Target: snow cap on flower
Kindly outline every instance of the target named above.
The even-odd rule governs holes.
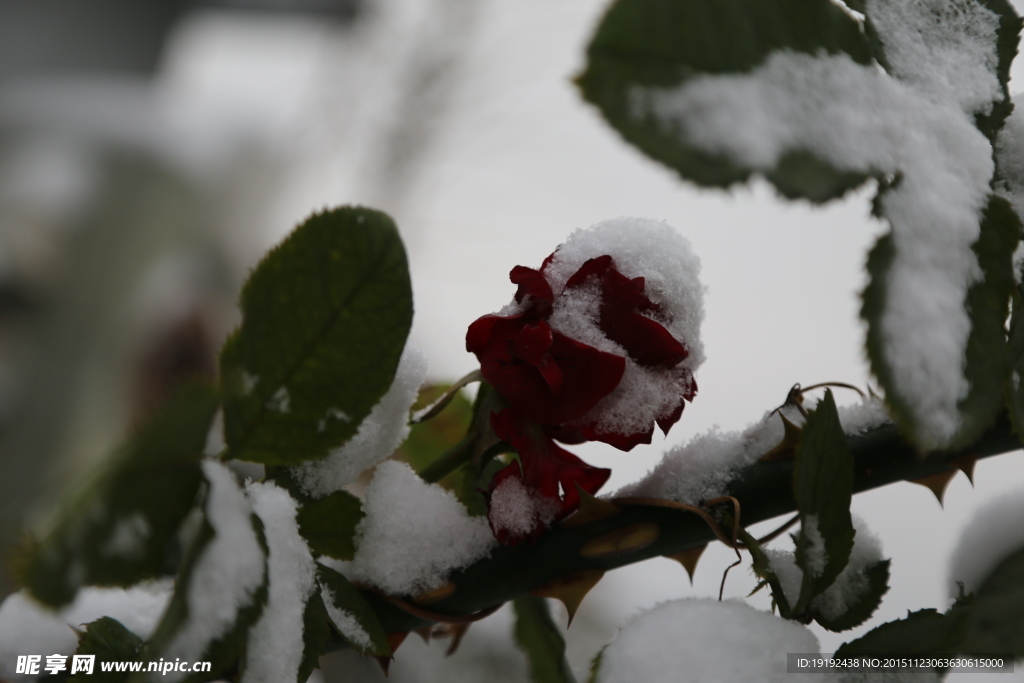
[[[623,217],[574,232],[536,271],[519,265],[511,271],[511,280],[520,287],[513,302],[497,314],[482,317],[470,326],[466,348],[480,357],[482,374],[524,418],[549,426],[550,435],[568,444],[597,439],[627,451],[639,443],[649,443],[656,423],[667,433],[697,391],[693,373],[705,359],[699,331],[704,314],[703,287],[699,280],[700,263],[689,242],[664,222]]]

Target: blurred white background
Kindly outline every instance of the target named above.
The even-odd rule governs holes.
[[[570,79],[582,68],[585,46],[606,2],[591,0],[366,0],[311,13],[205,6],[178,12],[146,69],[75,68],[75,63],[4,69],[0,50],[0,282],[0,469],[1,526],[11,529],[46,515],[61,491],[115,442],[158,374],[149,360],[167,345],[202,370],[234,322],[233,298],[248,269],[301,219],[322,206],[360,202],[395,216],[409,251],[416,301],[413,339],[427,351],[433,379],[450,381],[474,368],[475,358],[464,351],[464,332],[471,321],[504,305],[515,293],[507,274],[515,264],[536,267],[573,229],[625,214],[664,219],[694,242],[708,290],[704,335],[708,360],[698,375],[700,394],[667,438],[625,454],[597,443],[572,449],[594,465],[614,468],[608,492],[645,474],[666,449],[714,426],[738,430],[782,402],[791,384],[835,380],[864,385],[869,381],[858,309],[866,251],[884,227],[869,217],[870,186],[824,208],[778,200],[763,181],[727,192],[697,190],[624,143],[576,93]],[[948,606],[947,561],[974,509],[1004,492],[1024,490],[1024,459],[1019,452],[978,462],[974,488],[960,475],[950,484],[943,509],[926,488],[904,483],[856,496],[853,508],[881,536],[892,565],[892,589],[869,625],[842,636],[815,629],[825,653],[874,625],[917,609]],[[580,679],[597,651],[631,615],[670,598],[714,595],[733,554],[713,545],[701,560],[693,586],[678,563],[657,559],[609,573],[585,601],[568,636],[570,659]],[[397,655],[392,680],[522,680],[526,668],[511,649],[510,618],[505,612],[471,630],[462,652],[442,663],[443,643],[428,649],[412,638]],[[337,655],[326,662],[326,680],[376,680],[374,668]],[[745,597],[756,583],[739,567],[727,579],[725,596]],[[768,597],[759,593],[750,602],[767,609]]]

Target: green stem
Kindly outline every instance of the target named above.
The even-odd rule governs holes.
[[[439,481],[463,464],[469,461],[472,456],[475,439],[475,434],[471,432],[445,453],[422,469],[419,474],[424,481],[431,483]]]

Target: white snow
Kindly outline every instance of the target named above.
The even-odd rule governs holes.
[[[931,94],[940,100],[957,102],[965,113],[990,113],[994,101],[1002,100],[1001,87],[997,77],[998,57],[996,46],[999,16],[975,0],[867,0],[867,11],[882,43],[891,74],[918,89]]]
[[[829,619],[838,619],[869,590],[870,586],[866,570],[884,559],[880,538],[870,530],[864,520],[857,516],[853,516],[852,520],[856,533],[853,546],[848,564],[832,584],[821,594],[814,599],[813,604],[822,615]]]
[[[818,577],[823,574],[828,562],[828,556],[825,546],[825,542],[819,530],[817,515],[809,514],[804,516],[802,523],[803,533],[808,543],[805,555],[805,559],[808,565],[808,569],[813,577]]]
[[[722,432],[716,427],[665,453],[661,461],[641,479],[615,492],[612,497],[642,497],[666,499],[697,506],[701,501],[725,495],[729,483],[736,478],[741,470],[769,452],[784,439],[784,427],[780,417],[767,412],[764,417],[741,432]],[[838,408],[840,422],[847,434],[858,434],[885,423],[888,419],[882,402],[874,398],[868,398],[858,403]],[[786,408],[782,411],[792,423],[802,425],[802,417],[794,410]]]
[[[262,521],[265,529],[268,548],[268,600],[259,619],[250,630],[243,683],[276,683],[296,680],[303,653],[303,618],[306,604],[316,587],[315,563],[308,547],[300,535],[296,519],[297,503],[285,490],[272,483],[249,483],[246,489],[254,511]]]
[[[204,460],[202,465],[209,487],[206,505],[206,517],[215,535],[202,552],[192,571],[187,598],[188,619],[161,654],[166,659],[200,660],[211,642],[223,636],[235,622],[238,611],[251,603],[253,595],[262,583],[265,575],[264,554],[252,524],[250,506],[230,470],[216,461]]]
[[[533,495],[518,477],[507,477],[495,489],[491,495],[489,509],[489,519],[496,532],[504,530],[513,536],[527,536],[534,528],[550,526],[558,512],[559,504],[557,500]]]
[[[137,585],[127,589],[87,587],[80,590],[74,602],[60,612],[53,612],[38,604],[23,592],[12,593],[0,605],[0,680],[28,680],[19,674],[16,679],[15,666],[18,655],[73,654],[77,648],[77,637],[72,629],[106,616],[116,619],[132,632],[144,639],[151,635],[170,597],[173,587],[171,578]]]
[[[741,601],[690,598],[664,603],[636,617],[621,630],[614,641],[605,649],[596,683],[629,683],[672,680],[681,683],[751,683],[781,683],[793,679],[787,672],[787,653],[819,653],[819,644],[812,632],[804,626],[755,609]],[[806,673],[798,677],[806,683],[823,683],[828,680],[824,674]]]
[[[282,386],[273,394],[267,403],[267,408],[273,411],[281,413],[288,413],[290,409],[290,395],[286,387]]]
[[[870,586],[866,570],[883,559],[881,541],[867,526],[863,519],[853,515],[852,521],[856,532],[853,548],[847,566],[827,589],[812,600],[812,604],[824,617],[834,620],[841,616],[864,595]],[[790,551],[769,549],[765,551],[769,558],[771,568],[781,584],[787,600],[791,606],[798,600],[804,573],[796,563],[795,553]]]
[[[117,556],[130,558],[139,556],[144,550],[146,540],[151,532],[149,522],[143,514],[138,512],[116,521],[112,534],[102,549],[103,554],[110,556]]]
[[[485,517],[470,517],[464,506],[450,493],[438,485],[425,483],[406,463],[387,461],[378,466],[366,493],[365,516],[357,528],[357,550],[353,561],[345,565],[344,572],[349,578],[371,584],[390,594],[409,595],[440,587],[450,573],[488,556],[496,543]]]
[[[322,585],[321,590],[322,598],[331,621],[341,634],[352,643],[367,650],[372,647],[372,641],[370,637],[354,615],[336,606],[334,596],[327,585]]]
[[[1011,493],[990,502],[979,510],[964,529],[950,561],[949,574],[949,590],[951,598],[958,595],[957,581],[962,581],[967,592],[976,591],[1001,562],[1017,551],[1024,549],[1024,490]]]
[[[555,296],[554,310],[548,322],[554,330],[606,352],[625,357],[627,366],[617,388],[578,421],[593,423],[607,431],[634,432],[646,430],[657,419],[669,416],[678,405],[681,393],[688,388],[691,375],[706,359],[699,329],[704,318],[704,287],[699,278],[701,264],[689,241],[665,222],[648,219],[624,217],[603,222],[584,230],[575,230],[556,252],[544,274]],[[645,367],[632,360],[620,345],[607,338],[599,326],[600,293],[596,284],[565,291],[565,283],[588,259],[610,254],[617,270],[628,278],[645,277],[644,294],[662,309],[662,316],[647,316],[664,326],[689,352],[688,357],[672,370]]]
[[[716,426],[704,434],[696,436],[684,445],[669,450],[658,464],[640,480],[617,491],[612,497],[642,497],[666,499],[697,506],[701,501],[724,495],[728,484],[737,476],[740,470],[770,451],[783,440],[784,429],[781,417],[767,412],[762,420],[748,427],[744,431],[721,433]],[[786,417],[792,421],[801,419],[796,411],[787,411]]]
[[[361,473],[391,455],[409,434],[409,413],[426,375],[427,365],[425,355],[409,341],[401,356],[392,385],[360,425],[355,435],[344,445],[334,450],[322,459],[304,463],[292,469],[296,481],[307,495],[319,498],[329,494],[356,480]],[[350,419],[341,411],[332,407],[324,419]]]
[[[883,198],[883,210],[891,225],[896,255],[887,279],[888,299],[880,321],[885,358],[917,424],[922,447],[939,447],[952,438],[961,424],[957,405],[969,389],[963,370],[970,323],[964,305],[966,291],[982,274],[971,247],[978,237],[980,212],[984,208],[994,167],[991,146],[961,106],[972,106],[988,89],[987,81],[964,83],[960,79],[976,76],[973,47],[963,68],[943,72],[953,90],[964,91],[963,101],[940,98],[948,91],[914,70],[919,60],[927,59],[926,45],[934,42],[926,31],[925,47],[896,55],[897,63],[917,80],[900,81],[872,67],[858,65],[845,55],[825,56],[775,52],[749,74],[693,78],[673,89],[636,89],[632,95],[635,117],[653,116],[670,133],[707,152],[721,154],[758,171],[769,171],[790,150],[806,150],[838,168],[867,173],[900,174],[901,182]],[[958,44],[946,41],[940,54],[953,54]]]

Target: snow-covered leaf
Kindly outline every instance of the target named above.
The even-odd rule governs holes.
[[[801,612],[814,597],[826,590],[845,568],[854,544],[854,529],[850,513],[853,481],[853,461],[831,391],[826,389],[824,398],[808,416],[796,454],[793,476],[793,487],[801,519],[801,528],[796,551],[796,562],[803,571],[803,583],[795,610]]]
[[[867,588],[865,592],[860,594],[854,604],[845,606],[845,611],[835,619],[821,612],[816,601],[812,601],[809,607],[811,614],[816,622],[828,630],[837,632],[851,629],[857,627],[871,617],[880,604],[883,596],[889,590],[890,560],[883,560],[869,567],[863,572],[867,582]]]
[[[211,662],[211,671],[178,678],[193,683],[214,680],[224,672],[238,667],[248,641],[249,630],[263,612],[268,596],[268,582],[266,566],[267,544],[263,524],[251,509],[229,470],[220,464],[206,463],[204,469],[209,486],[204,506],[204,516],[185,554],[175,584],[175,589],[167,608],[142,654],[146,662],[162,658]],[[130,679],[135,683],[151,680],[140,674]]]
[[[1014,288],[1013,295],[1011,300],[1012,308],[1007,342],[1010,366],[1010,373],[1006,383],[1006,402],[1009,416],[1014,432],[1024,441],[1024,380],[1024,332],[1024,288],[1018,283]],[[1017,273],[1017,281],[1020,282],[1021,274]]]
[[[241,300],[243,323],[224,346],[220,362],[225,391],[225,437],[232,457],[268,464],[293,465],[322,457],[354,435],[363,420],[392,384],[412,319],[412,295],[404,247],[392,219],[380,212],[363,208],[344,207],[313,215],[263,259],[244,287]]]
[[[331,635],[330,620],[323,600],[320,591],[314,591],[307,602],[303,615],[303,653],[297,676],[297,683],[305,683],[309,678],[313,670],[319,667],[319,659]]]
[[[118,621],[109,617],[103,617],[86,625],[80,637],[76,655],[94,655],[97,662],[108,662],[112,661],[129,662],[136,660],[143,645],[143,641]],[[82,673],[71,678],[72,683],[120,683],[128,678],[128,672],[103,672],[99,666],[94,666],[94,671],[90,674]]]
[[[1024,657],[1024,547],[999,564],[974,594],[974,599],[970,606],[966,637],[960,651],[966,653],[1012,653],[1018,659]]]
[[[312,551],[318,554],[342,560],[351,560],[355,552],[354,540],[356,527],[364,516],[359,499],[346,491],[341,490],[318,500],[308,500],[302,503],[297,515],[300,532]]]
[[[868,324],[867,349],[873,372],[885,390],[887,402],[905,434],[924,449],[941,444],[946,447],[964,446],[976,440],[992,423],[1002,405],[1003,390],[1010,372],[1010,362],[1005,330],[1009,299],[1014,285],[1011,260],[1019,235],[1020,223],[1009,204],[1000,197],[990,196],[982,219],[980,236],[972,249],[981,271],[981,279],[967,289],[965,307],[970,327],[967,335],[963,371],[967,384],[966,394],[955,403],[956,430],[938,441],[929,432],[929,423],[921,417],[919,394],[894,372],[883,319],[889,298],[895,251],[892,233],[881,237],[869,255],[867,267],[870,281],[863,294],[862,317]]]
[[[386,633],[377,615],[363,596],[343,575],[321,564],[317,564],[318,576],[324,600],[324,604],[331,619],[340,634],[361,654],[369,656],[386,657],[392,654]]]
[[[514,601],[516,620],[514,634],[517,645],[527,655],[532,681],[536,683],[575,683],[575,679],[565,657],[565,640],[552,620],[546,599],[533,596],[523,596]]]
[[[41,602],[55,607],[69,603],[82,585],[131,585],[163,571],[169,549],[179,525],[193,505],[202,478],[199,462],[218,401],[213,389],[197,385],[182,390],[132,436],[126,445],[113,455],[64,510],[51,529],[39,540],[33,542],[20,562],[21,577],[27,589]]]
[[[651,157],[675,169],[683,177],[704,186],[726,186],[746,180],[754,170],[750,165],[686,141],[673,130],[665,127],[653,111],[643,112],[637,101],[639,89],[674,87],[701,76],[745,73],[762,63],[771,53],[783,50],[811,55],[844,53],[862,65],[871,61],[870,46],[855,19],[830,0],[715,0],[618,0],[606,14],[589,47],[587,68],[577,81],[585,99],[596,105],[616,131]],[[862,171],[839,168],[806,149],[792,148],[765,174],[787,196],[826,201],[860,184],[868,176]]]

